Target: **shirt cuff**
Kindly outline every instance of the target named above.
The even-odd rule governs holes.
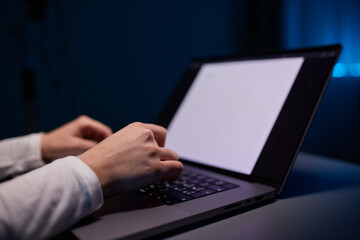
[[[103,196],[101,186],[99,181],[96,175],[88,165],[78,158],[74,156],[68,156],[70,157],[65,158],[70,160],[72,165],[77,172],[79,177],[82,179],[82,182],[87,190],[89,199],[90,199],[91,205],[91,212],[92,212],[98,209],[102,206],[103,202]]]
[[[45,163],[42,159],[41,154],[41,140],[44,133],[36,133],[28,135],[11,139],[11,148],[12,158],[15,162],[14,168],[15,172],[19,173],[32,170],[41,167],[45,165]]]
[[[43,135],[42,131],[41,133],[30,134],[29,137],[30,141],[29,158],[28,156],[29,161],[32,164],[37,167],[41,167],[41,166],[45,165],[45,163],[42,159],[41,150],[41,142]]]

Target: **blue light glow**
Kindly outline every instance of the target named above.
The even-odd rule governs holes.
[[[350,65],[349,70],[350,76],[355,77],[359,77],[360,75],[360,63],[354,63]]]
[[[360,0],[327,0],[325,5],[324,1],[304,0],[283,0],[282,28],[282,43],[284,48],[296,48],[335,44],[339,43],[343,45],[343,50],[339,59],[340,63],[335,66],[333,73],[333,77],[360,77],[360,44],[358,44],[360,40],[360,29],[358,25],[360,21],[360,13],[359,15],[360,4]]]
[[[341,63],[337,63],[334,68],[332,75],[332,77],[338,78],[343,77],[360,77],[360,63],[347,64]]]
[[[342,63],[337,63],[334,68],[332,76],[335,77],[345,77],[347,73],[346,65]]]

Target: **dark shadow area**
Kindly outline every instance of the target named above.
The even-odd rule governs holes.
[[[290,174],[287,180],[282,193],[278,197],[279,199],[283,199],[306,195],[321,192],[359,185],[360,185],[360,178],[358,175],[342,173],[334,174],[333,175],[327,174],[321,174],[314,172],[305,171],[303,170],[293,169]]]
[[[334,158],[360,163],[360,93],[360,78],[353,78],[332,78],[317,112],[302,147],[302,151],[328,156]]]

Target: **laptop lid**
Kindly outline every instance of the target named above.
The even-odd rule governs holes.
[[[187,163],[248,180],[262,183],[275,187],[279,194],[298,152],[305,135],[331,75],[332,70],[341,51],[341,45],[332,45],[323,47],[286,51],[257,55],[199,59],[193,61],[189,66],[159,118],[158,123],[168,128],[167,147],[171,148],[178,152],[181,160]]]

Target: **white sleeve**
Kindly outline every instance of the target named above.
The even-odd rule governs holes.
[[[10,176],[15,176],[21,173],[29,171],[42,166],[45,164],[42,160],[41,155],[41,143],[42,133],[35,134],[31,134],[26,136],[12,138],[0,141],[0,180]]]
[[[65,230],[85,216],[96,210],[102,205],[103,201],[102,193],[99,181],[95,174],[86,164],[76,157],[67,157],[55,161],[43,167],[37,169],[7,182],[0,184],[0,239],[42,239],[51,237]]]

